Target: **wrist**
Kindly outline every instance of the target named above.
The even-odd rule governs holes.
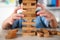
[[[51,27],[53,28],[57,28],[58,24],[56,20],[57,19],[52,19],[50,22]]]

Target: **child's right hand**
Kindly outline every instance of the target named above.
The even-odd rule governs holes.
[[[9,17],[8,17],[7,21],[11,26],[16,19],[20,19],[20,18],[25,16],[22,14],[17,14],[17,10],[21,9],[21,7],[17,7],[14,11],[12,15]]]

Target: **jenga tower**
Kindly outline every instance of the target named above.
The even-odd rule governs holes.
[[[23,0],[23,10],[26,10],[22,12],[24,13],[23,14],[26,16],[22,19],[25,19],[27,21],[22,23],[23,24],[27,26],[23,26],[22,29],[23,32],[22,33],[23,36],[34,36],[35,34],[36,28],[33,26],[32,25],[36,23],[34,22],[32,22],[32,18],[33,20],[36,16],[36,12],[35,14],[36,8],[36,0]]]

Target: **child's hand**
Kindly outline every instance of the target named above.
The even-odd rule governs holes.
[[[38,3],[37,6],[41,7],[41,9],[38,13],[37,11],[37,15],[41,16],[45,16],[47,20],[51,21],[51,20],[55,19],[54,15],[52,13],[45,9],[45,7],[41,4]]]
[[[23,14],[19,14],[18,15],[17,10],[21,9],[21,7],[17,7],[14,11],[12,15],[11,15],[3,22],[2,27],[4,29],[5,29],[11,25],[13,24],[16,19],[20,19],[20,18],[25,16]]]
[[[12,25],[13,23],[16,19],[21,19],[19,18],[23,17],[25,16],[22,14],[17,14],[17,10],[22,9],[19,7],[17,7],[14,12],[9,18],[8,16],[7,22]]]
[[[45,7],[41,4],[38,3],[37,6],[41,7],[41,11],[37,12],[37,15],[46,17],[46,19],[50,21],[50,26],[54,28],[57,28],[58,24],[56,19],[54,15],[52,13],[45,9]]]

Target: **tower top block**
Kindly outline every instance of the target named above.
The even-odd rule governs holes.
[[[35,0],[22,0],[25,1],[37,1]]]

